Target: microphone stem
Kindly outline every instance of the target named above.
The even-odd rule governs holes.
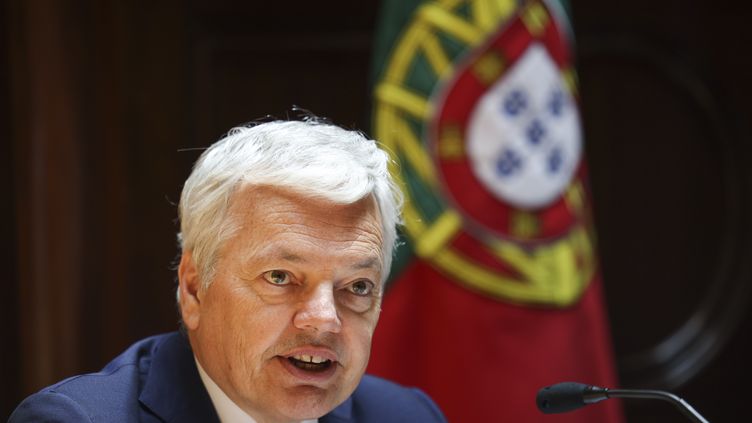
[[[668,392],[655,390],[640,390],[618,389],[606,389],[605,395],[609,398],[638,398],[661,399],[672,403],[686,416],[696,423],[710,423],[701,415],[688,403],[676,395]]]

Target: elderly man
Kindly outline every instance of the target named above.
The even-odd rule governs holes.
[[[388,156],[361,134],[314,121],[292,121],[237,128],[204,152],[184,186],[180,202],[182,256],[178,270],[178,300],[185,332],[152,337],[136,343],[98,373],[72,377],[27,398],[12,415],[10,421],[117,422],[121,421],[220,422],[436,422],[445,420],[435,404],[423,393],[364,374],[394,246],[401,198],[387,170]]]

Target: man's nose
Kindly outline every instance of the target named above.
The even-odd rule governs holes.
[[[338,316],[333,287],[329,284],[320,284],[309,290],[301,301],[294,318],[294,324],[298,329],[311,330],[319,332],[327,332],[338,333],[341,328],[341,322]]]

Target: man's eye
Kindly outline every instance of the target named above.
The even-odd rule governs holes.
[[[372,291],[374,285],[370,282],[365,280],[360,280],[353,283],[349,286],[349,290],[353,293],[360,296],[368,296]]]
[[[274,285],[286,285],[290,283],[290,279],[289,275],[285,272],[280,270],[272,270],[264,273],[263,277],[269,282]]]

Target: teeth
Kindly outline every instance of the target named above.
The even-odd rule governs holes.
[[[292,357],[296,360],[311,363],[318,364],[323,363],[330,360],[318,356],[304,355],[295,355]]]

